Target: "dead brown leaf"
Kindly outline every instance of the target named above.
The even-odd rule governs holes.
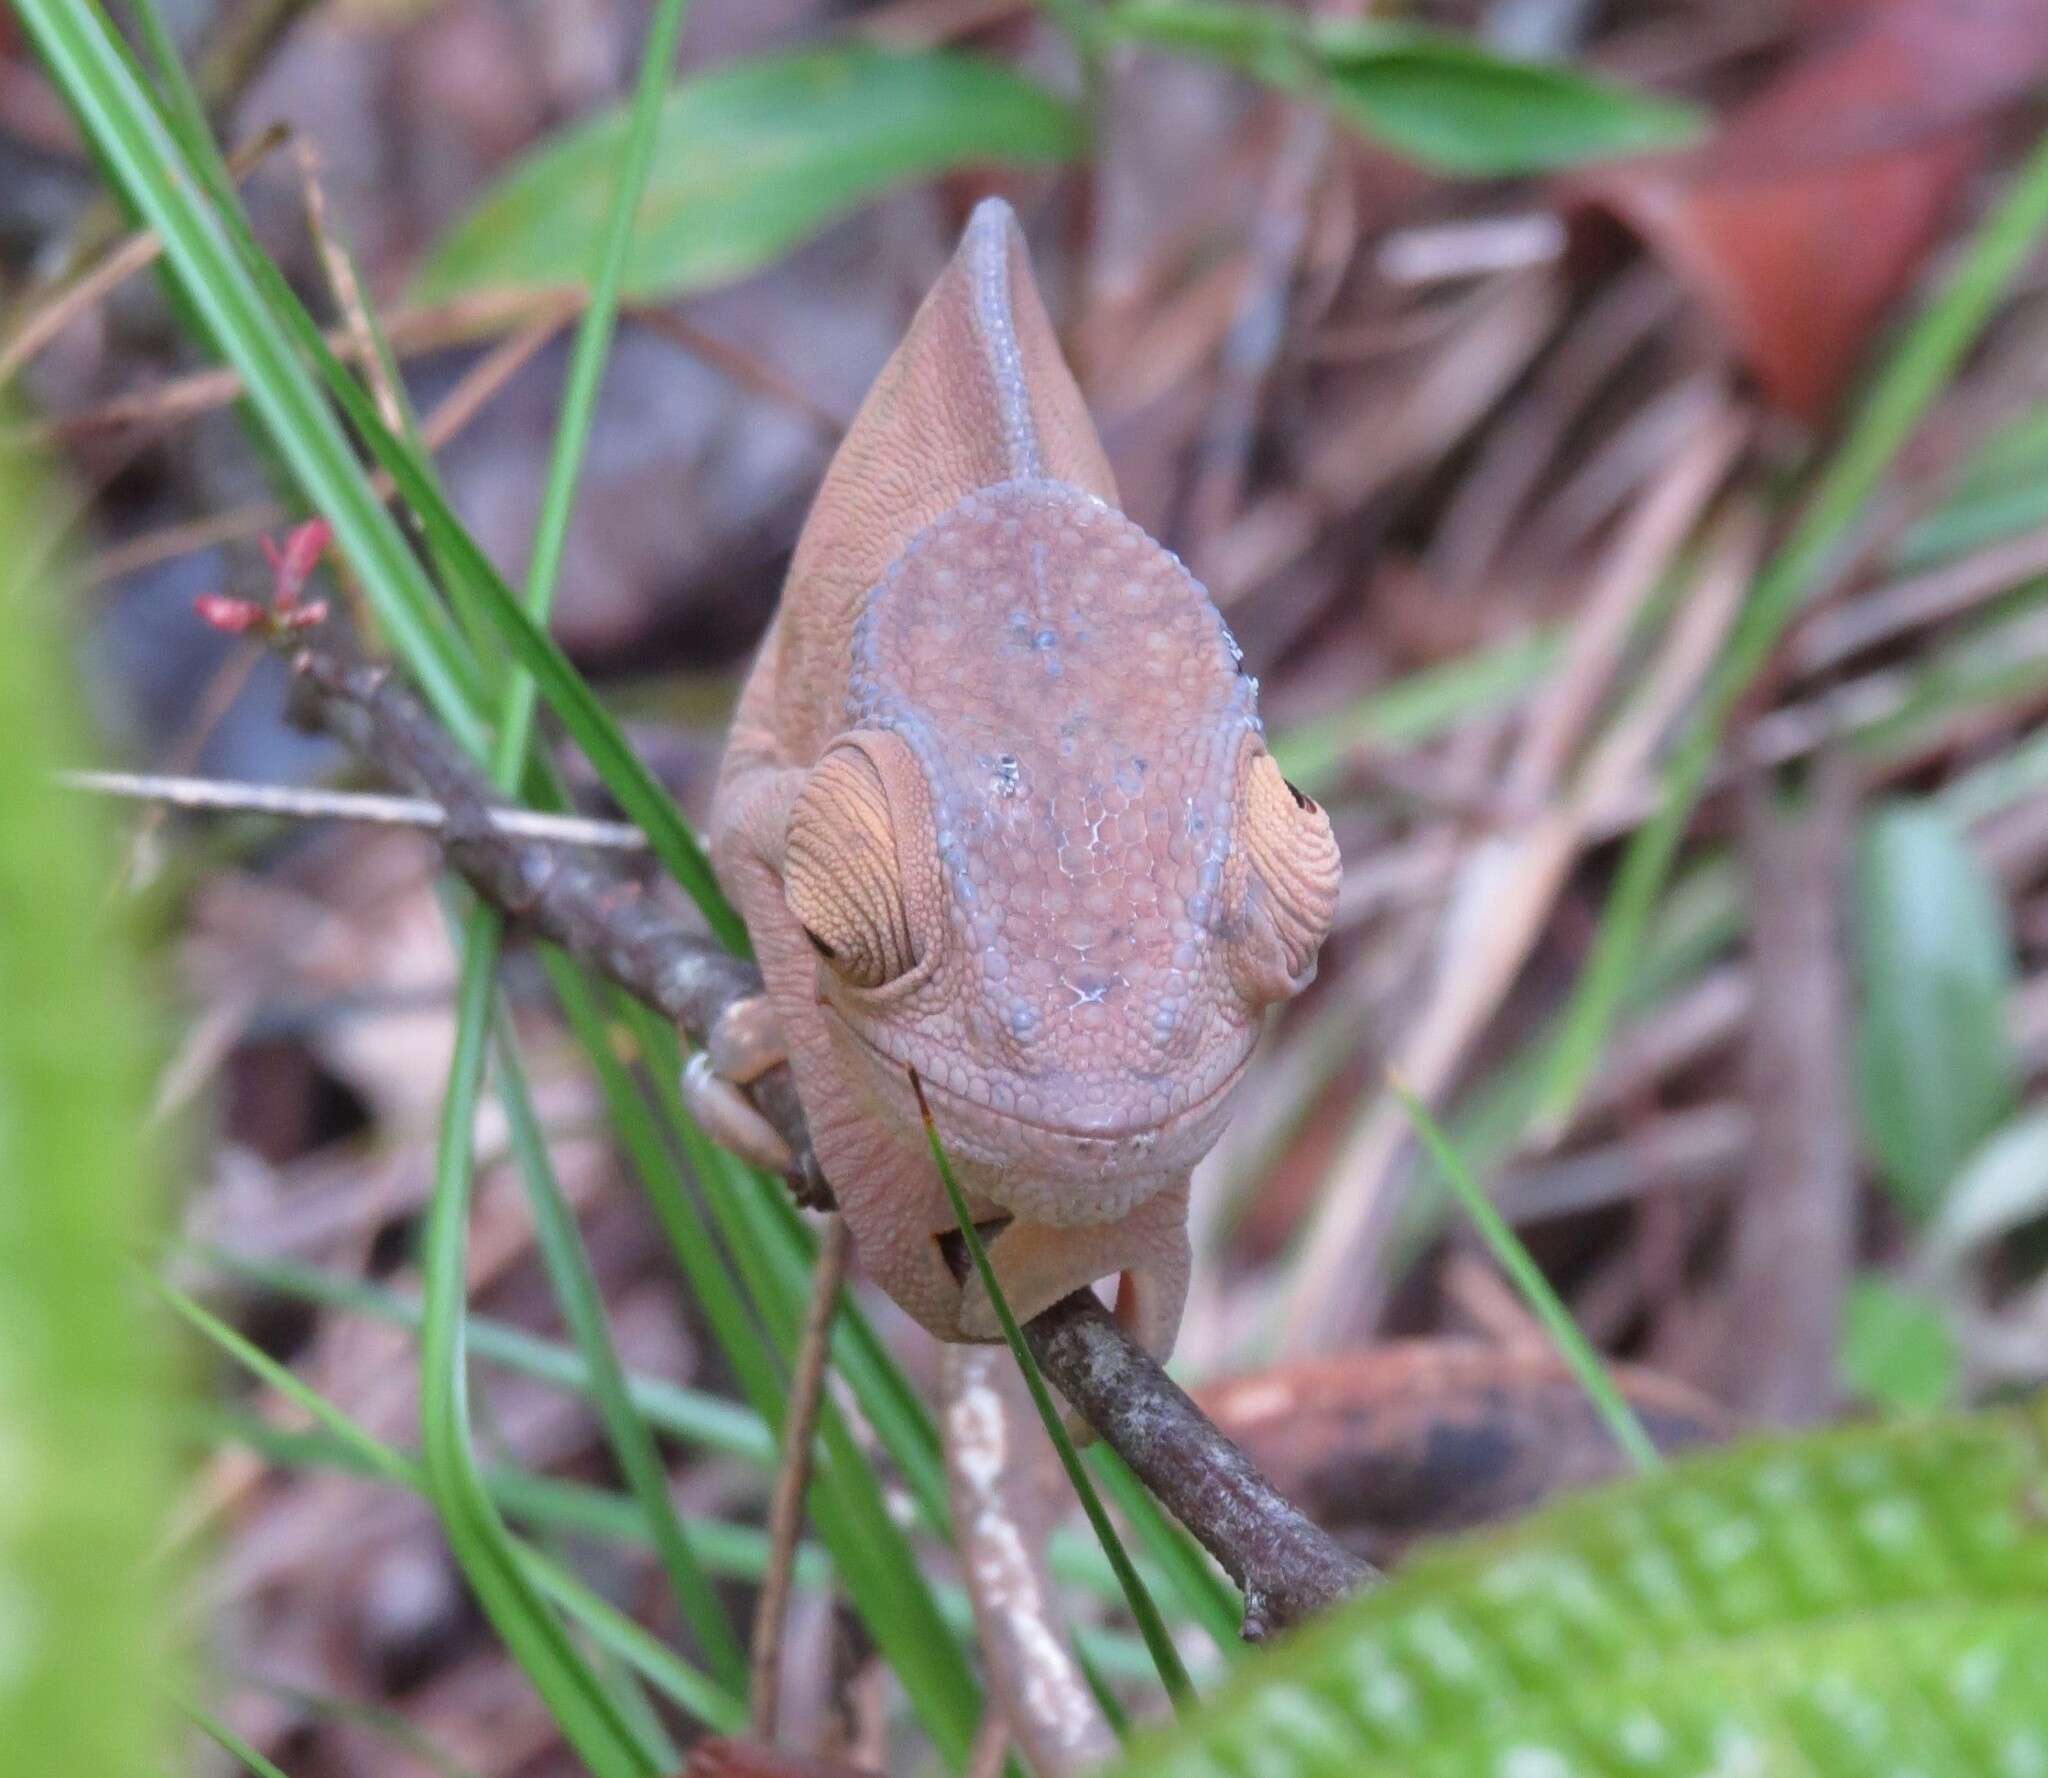
[[[1622,1473],[1625,1460],[1580,1387],[1550,1352],[1454,1339],[1393,1342],[1326,1358],[1277,1365],[1198,1391],[1201,1404],[1278,1487],[1328,1530],[1378,1560],[1422,1536],[1447,1532],[1511,1515],[1558,1491],[1586,1486]],[[1676,1449],[1726,1436],[1731,1418],[1707,1399],[1654,1371],[1616,1366],[1613,1378],[1660,1448]]]
[[[1953,201],[1983,160],[1988,115],[2033,88],[2048,71],[2048,0],[1876,0],[1856,7],[1822,7],[1810,39],[1780,74],[1700,150],[1608,168],[1572,184],[1568,199],[1581,218],[1606,215],[1641,237],[1693,292],[1774,402],[1809,424],[1821,420],[1853,371],[1871,334],[1937,240]]]

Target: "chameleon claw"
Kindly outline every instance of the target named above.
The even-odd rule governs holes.
[[[683,1070],[680,1084],[685,1104],[698,1125],[722,1146],[770,1172],[785,1173],[795,1164],[789,1145],[749,1099],[739,1083],[720,1072],[709,1049],[692,1054]]]

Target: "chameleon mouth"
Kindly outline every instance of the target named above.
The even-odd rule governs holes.
[[[907,1058],[893,1054],[861,1031],[827,1000],[821,1008],[885,1073],[891,1073],[907,1088],[907,1076],[914,1068],[929,1099],[942,1100],[965,1120],[1001,1124],[1084,1149],[1127,1150],[1142,1141],[1148,1152],[1171,1134],[1204,1118],[1236,1087],[1250,1065],[1250,1051],[1236,1061],[1207,1091],[1162,1118],[1135,1118],[1117,1123],[1091,1126],[1030,1117],[1002,1109],[949,1088]]]

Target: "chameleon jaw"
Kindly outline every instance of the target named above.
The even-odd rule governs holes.
[[[1025,1222],[1063,1228],[1112,1223],[1185,1178],[1220,1136],[1232,1094],[1249,1066],[1249,1049],[1198,1099],[1161,1119],[1107,1132],[1027,1120],[954,1090],[919,1067],[917,1071],[937,1115],[939,1135],[971,1196]],[[915,1132],[920,1119],[908,1082],[913,1063],[892,1055],[826,999],[827,1023],[841,1047],[866,1073],[883,1108],[908,1131]]]

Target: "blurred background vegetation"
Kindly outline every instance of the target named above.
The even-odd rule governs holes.
[[[461,899],[416,831],[168,808],[165,784],[118,818],[59,769],[106,766],[227,786],[350,787],[361,768],[288,720],[282,663],[194,618],[194,598],[264,594],[267,538],[317,513],[337,541],[315,586],[512,793],[640,826],[644,887],[728,930],[693,847],[732,698],[829,449],[981,195],[1012,201],[1132,512],[1210,586],[1258,675],[1275,753],[1335,820],[1348,875],[1318,985],[1277,1024],[1196,1195],[1197,1284],[1176,1370],[1281,1486],[1397,1578],[1285,1649],[1240,1659],[1230,1595],[1104,1452],[1089,1453],[1205,1703],[1126,1760],[1131,1773],[2048,1773],[2048,1589],[2039,1390],[2048,1364],[2048,259],[2048,5],[2010,0],[1447,0],[1298,7],[1220,0],[694,0],[16,0],[0,14],[0,1356],[0,1741],[39,1773],[660,1774],[746,1720],[745,1637],[815,1230],[777,1188],[706,1145],[676,1098],[674,1035]],[[930,1412],[933,1349],[855,1277],[839,1330],[784,1655],[784,1745],[890,1774],[999,1769]],[[1147,1732],[1166,1702],[1110,1569],[1076,1519],[1053,1540],[1063,1614],[1107,1721]],[[1591,1401],[1558,1362],[1514,1272],[1540,1275],[1611,1367],[1617,1396]],[[1617,1413],[1665,1447],[1717,1446],[1609,1494],[1539,1506],[1628,1469]],[[1489,1200],[1511,1234],[1486,1240],[1452,1187]]]

